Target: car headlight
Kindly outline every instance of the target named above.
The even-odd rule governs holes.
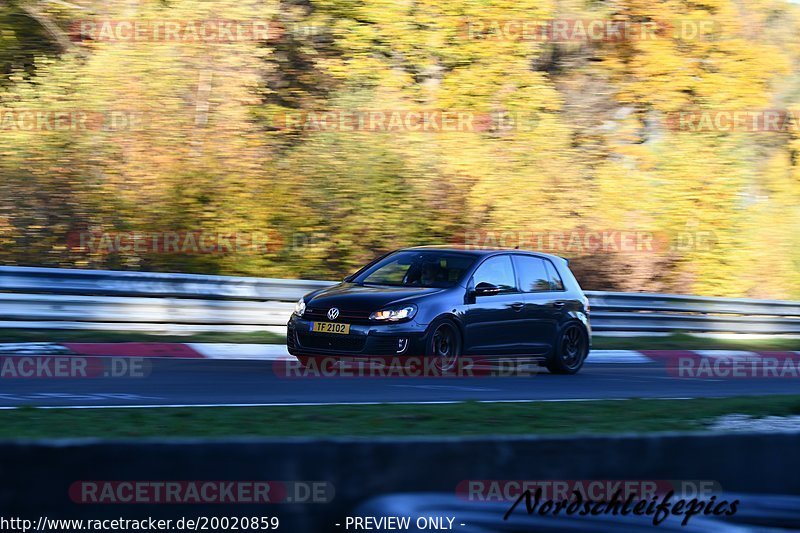
[[[296,315],[302,317],[306,309],[306,305],[303,298],[302,298],[295,304],[294,313]]]
[[[380,310],[372,313],[369,318],[376,321],[389,321],[393,322],[397,321],[410,319],[414,317],[417,311],[417,307],[414,305],[407,305],[407,306],[396,308]]]

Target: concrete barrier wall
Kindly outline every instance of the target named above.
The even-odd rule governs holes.
[[[800,433],[774,434],[623,436],[568,438],[513,438],[390,440],[237,440],[225,441],[173,440],[122,442],[84,441],[0,442],[0,516],[84,518],[207,516],[280,516],[282,531],[343,531],[333,525],[364,500],[386,493],[432,491],[453,494],[460,481],[471,479],[550,479],[717,480],[725,491],[753,493],[800,494]],[[327,481],[335,485],[335,498],[331,504],[217,505],[95,505],[73,503],[68,496],[68,487],[78,480],[242,480]]]

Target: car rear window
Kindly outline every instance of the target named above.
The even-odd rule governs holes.
[[[514,257],[516,262],[521,284],[521,288],[523,292],[538,292],[551,290],[551,285],[550,280],[544,260],[537,257],[520,255]]]
[[[519,274],[521,285],[521,289],[525,292],[539,292],[559,290],[564,290],[563,281],[554,266],[549,260],[539,257],[523,255],[516,255],[514,259]]]
[[[562,279],[554,265],[548,260],[544,260],[545,264],[546,265],[551,286],[551,290],[562,291],[564,290],[564,285]]]

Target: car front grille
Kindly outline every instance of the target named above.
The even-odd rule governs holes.
[[[303,333],[297,332],[297,339],[301,347],[307,349],[346,352],[359,352],[363,350],[366,340],[366,336],[362,335],[330,335]]]
[[[335,322],[341,323],[360,324],[369,324],[369,312],[350,311],[346,310],[340,310],[340,313]],[[332,321],[326,316],[330,308],[307,308],[303,316],[303,319],[315,321]]]

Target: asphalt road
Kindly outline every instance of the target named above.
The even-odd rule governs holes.
[[[585,366],[579,375],[559,376],[546,373],[520,377],[336,377],[288,378],[277,363],[261,361],[194,360],[155,359],[145,361],[145,367],[134,371],[126,370],[123,377],[108,377],[100,373],[98,377],[78,378],[0,378],[0,407],[28,405],[92,407],[107,406],[319,404],[392,402],[517,401],[547,400],[554,401],[633,398],[686,398],[799,393],[800,388],[796,379],[759,379],[743,378],[721,379],[677,378],[660,363],[624,364],[597,363]],[[110,366],[110,358],[102,361]]]

